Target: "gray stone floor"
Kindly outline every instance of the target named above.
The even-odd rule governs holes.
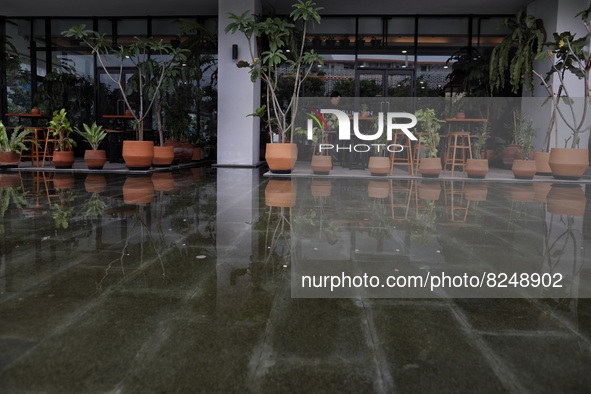
[[[53,175],[42,178],[29,171],[2,173],[2,198],[23,186],[25,203],[20,205],[13,195],[1,217],[0,270],[0,392],[5,393],[284,393],[500,393],[585,393],[591,388],[591,290],[589,191],[584,181],[566,185],[548,178],[531,182],[511,182],[507,171],[492,172],[488,181],[443,178],[429,181],[407,177],[370,178],[359,170],[335,169],[332,177],[310,177],[305,167],[298,167],[290,180],[276,179],[262,169],[197,168],[150,174],[64,174],[71,186],[56,189]],[[549,296],[540,289],[526,297],[519,292],[499,292],[487,298],[477,298],[476,293],[443,291],[425,299],[401,295],[335,297],[324,290],[319,297],[295,298],[294,288],[306,267],[383,268],[394,274],[509,272],[560,273],[565,279],[561,294]],[[273,191],[293,196],[290,203],[279,203]]]

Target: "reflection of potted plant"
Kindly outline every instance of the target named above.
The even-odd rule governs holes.
[[[4,221],[2,220],[5,214],[8,210],[11,204],[17,209],[23,209],[26,205],[25,192],[21,186],[18,187],[0,188],[0,235],[4,234]]]
[[[419,141],[426,155],[426,157],[420,157],[419,167],[422,177],[429,177],[438,178],[442,170],[441,160],[438,156],[438,147],[440,140],[439,130],[442,122],[437,119],[434,109],[431,108],[427,109],[420,109],[414,112],[422,134]]]
[[[75,127],[75,131],[88,142],[92,150],[85,150],[84,160],[89,169],[102,169],[106,161],[106,151],[98,149],[100,144],[108,134],[105,131],[102,126],[98,126],[95,121],[90,127],[87,123],[83,124],[83,131]]]
[[[51,135],[56,139],[53,155],[53,163],[56,168],[71,168],[74,162],[74,153],[72,148],[76,146],[76,142],[72,139],[71,134],[73,129],[67,116],[67,112],[62,108],[61,110],[53,112],[53,116],[49,123]]]
[[[267,105],[261,107],[255,112],[256,116],[267,116],[270,142],[266,147],[266,159],[271,171],[278,173],[291,173],[297,159],[297,145],[293,143],[295,121],[298,114],[299,100],[302,85],[316,64],[323,64],[323,59],[313,50],[306,50],[305,42],[308,22],[320,23],[319,8],[311,1],[304,2],[301,0],[293,6],[293,10],[287,19],[274,17],[262,18],[251,16],[249,10],[240,15],[229,14],[231,22],[224,31],[234,33],[241,31],[249,42],[250,61],[238,61],[238,67],[248,67],[252,82],[261,80],[266,87]],[[285,104],[279,97],[279,91],[284,81],[282,67],[287,64],[291,70],[293,83],[292,94]],[[265,40],[268,49],[260,53],[251,48],[258,48],[257,42]],[[275,133],[279,143],[273,143]]]
[[[6,128],[0,120],[0,167],[18,167],[20,160],[20,152],[23,150],[28,150],[28,147],[24,144],[24,140],[32,133],[32,130],[28,129],[21,130],[17,127],[11,134],[9,138],[7,134]]]
[[[529,118],[525,118],[514,111],[514,139],[518,146],[520,147],[521,159],[515,159],[513,162],[512,168],[515,178],[520,179],[532,179],[536,172],[536,164],[534,160],[530,160],[530,155],[533,151],[533,139],[535,135],[535,131],[533,127],[533,121]]]
[[[67,229],[69,226],[71,218],[74,212],[74,207],[72,204],[75,197],[72,189],[58,189],[59,202],[53,204],[51,208],[51,215],[54,221],[56,229]]]
[[[473,144],[473,154],[474,158],[470,158],[466,160],[465,172],[469,178],[484,178],[489,170],[487,158],[482,158],[482,153],[486,145],[487,140],[490,135],[490,125],[485,121],[478,136],[475,137],[475,141]]]

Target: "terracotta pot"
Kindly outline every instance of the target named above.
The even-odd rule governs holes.
[[[313,197],[329,197],[331,194],[332,184],[330,180],[326,179],[312,179],[310,189],[311,189],[311,193]]]
[[[535,190],[532,184],[527,183],[525,184],[513,184],[506,187],[506,195],[508,199],[512,201],[523,202],[535,202]]]
[[[53,151],[53,163],[56,169],[65,169],[72,168],[74,161],[74,151]]]
[[[483,182],[467,182],[464,187],[464,191],[466,200],[473,201],[486,201],[488,192],[488,184]]]
[[[173,146],[154,146],[154,156],[152,162],[153,166],[158,167],[167,167],[172,164],[175,157],[174,148]]]
[[[170,172],[162,172],[160,173],[154,173],[151,178],[154,186],[154,191],[160,191],[167,192],[176,190],[178,188],[175,186],[173,174]]]
[[[266,143],[265,158],[271,172],[277,174],[290,174],[294,167],[297,160],[298,149],[296,144],[286,143]]]
[[[106,150],[86,150],[85,152],[84,159],[85,163],[89,169],[96,169],[101,170],[106,162]]]
[[[278,207],[293,207],[296,203],[296,190],[297,188],[295,180],[284,179],[280,180],[276,179],[270,179],[265,189],[265,203],[267,206]]]
[[[585,213],[585,209],[587,200],[583,191],[579,185],[553,185],[547,195],[547,203],[546,208],[548,212],[559,215],[578,216],[583,216]]]
[[[21,177],[20,173],[13,174],[5,173],[0,173],[0,188],[11,188],[20,187],[22,183]]]
[[[390,157],[370,156],[368,164],[368,168],[372,176],[384,176],[389,174],[391,169],[390,161]]]
[[[476,178],[481,179],[485,177],[489,171],[489,161],[486,159],[466,159],[465,171],[469,179],[470,178]]]
[[[123,142],[122,156],[127,167],[132,170],[148,170],[151,166],[154,155],[154,145],[152,141],[129,141],[127,140]]]
[[[107,184],[106,178],[104,175],[90,174],[86,178],[84,184],[86,192],[91,193],[100,193],[105,191]]]
[[[15,152],[0,152],[0,167],[7,168],[14,168],[19,166],[21,159],[21,157],[19,153]]]
[[[536,175],[542,175],[546,176],[548,175],[552,175],[552,170],[549,164],[550,152],[534,152],[534,159],[536,163]]]
[[[193,153],[191,159],[191,161],[198,161],[202,159],[202,148],[200,147],[193,147]]]
[[[433,201],[439,200],[441,191],[441,187],[439,182],[422,182],[418,185],[417,190],[419,199]]]
[[[53,178],[52,177],[53,184],[55,189],[63,190],[70,189],[74,188],[75,184],[75,178],[73,174],[54,173]]]
[[[128,177],[123,185],[123,199],[126,204],[137,205],[148,204],[154,201],[154,186],[150,177]]]
[[[31,112],[31,114],[35,115],[39,115],[41,112],[39,108],[37,107],[32,107]]]
[[[546,203],[547,199],[547,196],[550,190],[552,185],[551,183],[543,182],[534,182],[533,186],[535,193],[534,200],[537,202]]]
[[[382,199],[387,198],[390,194],[390,183],[387,181],[368,181],[368,196],[374,198]]]
[[[332,156],[326,156],[312,155],[311,166],[312,170],[315,175],[328,175],[332,168]]]
[[[463,112],[457,112],[455,118],[458,119],[465,119],[465,113]]]
[[[197,181],[201,180],[202,176],[202,168],[191,168],[191,171],[193,180]]]
[[[172,163],[173,164],[183,163],[187,163],[191,161],[193,156],[194,151],[194,147],[187,141],[176,141],[170,140],[165,142],[164,147],[172,146],[174,151],[174,159]]]
[[[133,116],[133,114],[131,110],[129,109],[125,109],[124,114],[126,116]]]
[[[191,187],[194,183],[194,178],[195,176],[193,171],[184,170],[173,173],[174,183],[176,189],[183,189]]]
[[[588,149],[552,148],[550,153],[549,164],[552,170],[552,175],[558,179],[568,179],[575,180],[580,178],[586,171],[589,166],[589,153]]]
[[[516,179],[533,179],[536,172],[536,162],[532,160],[514,160],[512,167],[512,171]]]
[[[441,162],[441,158],[420,158],[420,162],[419,167],[422,177],[434,178],[438,178],[442,170]]]

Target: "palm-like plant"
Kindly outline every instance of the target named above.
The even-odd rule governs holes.
[[[107,135],[107,134],[103,127],[98,125],[94,122],[90,127],[88,124],[83,124],[83,131],[76,127],[75,132],[85,139],[90,145],[93,150],[98,150],[99,146],[102,141]]]
[[[0,121],[0,152],[11,152],[18,153],[23,150],[28,150],[28,148],[25,144],[24,141],[33,131],[29,129],[20,130],[20,127],[17,127],[11,134],[9,138],[5,125]]]

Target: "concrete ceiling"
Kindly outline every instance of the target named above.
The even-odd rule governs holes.
[[[34,0],[30,1],[16,0],[0,0],[0,15],[25,17],[30,16],[131,16],[159,15],[163,16],[194,15],[216,15],[218,10],[218,2],[213,0],[102,0],[98,1],[86,0]],[[449,0],[445,1],[435,0],[394,1],[390,0],[372,2],[370,7],[364,1],[338,0],[317,0],[318,5],[325,7],[321,14],[352,14],[356,15],[369,14],[376,15],[391,14],[511,14],[529,3],[533,0]],[[283,13],[289,10],[294,0],[262,0],[263,5],[272,5],[276,12]]]

